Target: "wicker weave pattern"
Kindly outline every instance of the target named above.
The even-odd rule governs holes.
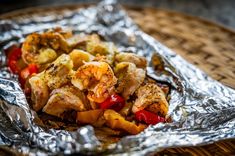
[[[147,8],[134,8],[126,7],[129,14],[140,27],[144,31],[163,43],[175,51],[187,60],[200,68],[215,79],[231,87],[235,88],[235,32],[216,25],[210,22],[197,18],[174,12],[163,10]],[[225,141],[222,141],[209,145],[198,147],[188,147],[167,149],[155,155],[184,155],[186,156],[191,155],[195,156],[199,155],[208,156],[219,155],[217,156],[231,155],[235,154],[235,140],[229,140]],[[7,14],[0,16],[2,18],[17,20],[28,18],[39,14],[43,16],[54,14],[65,13],[67,11],[76,10],[85,6],[74,6],[46,8],[34,8]]]
[[[177,13],[164,10],[160,10],[145,8],[141,9],[128,11],[130,15],[135,21],[146,33],[150,34],[157,39],[172,49],[185,58],[185,59],[199,67],[213,78],[220,81],[226,85],[235,88],[235,33],[213,24],[193,17]]]

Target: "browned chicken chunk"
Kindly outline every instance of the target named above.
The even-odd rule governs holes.
[[[70,81],[70,78],[73,71],[72,72],[73,66],[73,62],[69,55],[65,54],[63,54],[55,60],[43,73],[44,78],[47,84],[50,89],[55,89],[60,87],[64,85]]]
[[[45,113],[59,117],[63,117],[61,115],[66,111],[72,110],[79,111],[84,111],[88,109],[89,105],[88,101],[86,98],[86,97],[83,92],[80,91],[80,90],[73,86],[66,86],[61,88],[53,90],[47,103],[43,109],[43,113],[44,111]]]
[[[42,109],[46,103],[49,97],[49,89],[48,87],[42,78],[42,74],[38,74],[34,76],[29,79],[29,83],[31,87],[31,94],[32,106],[35,111],[38,111]]]
[[[128,99],[130,95],[132,95],[140,86],[143,82],[145,78],[145,70],[136,67],[135,64],[127,62],[123,62],[118,64],[117,64],[115,68],[115,73],[118,78],[118,84],[116,90],[119,93],[126,99]]]
[[[115,62],[118,63],[123,62],[127,62],[134,63],[138,69],[139,68],[145,69],[147,66],[147,62],[145,58],[141,56],[139,56],[133,53],[125,53],[124,52],[117,54],[115,57]]]
[[[137,95],[138,97],[135,102],[132,108],[132,110],[134,113],[140,110],[147,109],[147,110],[157,114],[164,117],[167,115],[168,109],[168,103],[165,96],[164,92],[162,91],[160,87],[159,87],[155,84],[153,84],[149,83],[141,87],[137,90]]]

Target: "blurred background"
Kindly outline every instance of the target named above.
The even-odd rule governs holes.
[[[118,0],[122,4],[134,6],[139,6],[144,7],[144,6],[160,8],[182,12],[192,15],[201,17],[215,22],[223,25],[230,28],[235,29],[235,0]],[[42,6],[47,6],[64,5],[68,4],[91,3],[98,3],[100,0],[0,0],[0,14],[15,10],[29,7]]]

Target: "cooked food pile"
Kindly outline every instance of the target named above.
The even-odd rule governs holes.
[[[166,117],[168,110],[168,105],[167,96],[169,91],[169,87],[163,84],[159,84],[147,77],[146,72],[147,62],[145,58],[132,53],[122,52],[118,51],[113,43],[102,41],[100,37],[96,34],[86,35],[81,34],[75,35],[70,31],[65,31],[60,28],[56,28],[43,33],[35,33],[28,35],[23,43],[21,47],[12,47],[8,55],[8,65],[12,72],[19,75],[19,80],[24,91],[29,98],[29,102],[35,111],[54,116],[64,121],[76,122],[79,126],[89,124],[95,127],[108,127],[114,130],[122,131],[131,134],[137,134],[142,131],[149,125],[161,122],[166,122]]]

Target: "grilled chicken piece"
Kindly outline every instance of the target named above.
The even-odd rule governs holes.
[[[49,89],[42,77],[42,73],[40,74],[38,74],[34,76],[29,79],[29,83],[31,87],[31,99],[33,104],[32,106],[35,111],[38,111],[42,109],[46,103],[49,97]]]
[[[73,86],[64,86],[64,87],[57,89],[53,90],[47,103],[43,109],[43,113],[44,112],[48,114],[62,118],[64,116],[62,116],[64,112],[72,110],[79,111],[84,111],[89,109],[89,104],[87,99],[83,92],[80,91],[80,90]]]
[[[47,84],[50,89],[55,89],[60,87],[63,85],[64,85],[69,82],[71,74],[72,74],[73,65],[73,61],[71,60],[70,56],[66,54],[63,54],[55,60],[43,73],[44,78]]]
[[[93,55],[96,56],[95,60],[97,61],[101,61],[106,62],[111,65],[113,65],[114,60],[114,56],[117,51],[117,49],[114,45],[113,43],[103,42],[96,43],[94,42],[88,42],[87,47],[87,51]]]
[[[141,69],[142,68],[137,68],[135,64],[127,62],[122,62],[118,64],[117,64],[115,68],[115,74],[118,78],[118,84],[116,90],[119,93],[126,99],[128,99],[130,95],[132,95],[140,86],[143,82],[145,78],[145,70]]]
[[[146,109],[163,117],[164,117],[167,115],[168,109],[168,103],[165,96],[164,92],[162,91],[160,87],[159,87],[155,84],[153,84],[149,83],[141,87],[137,90],[137,95],[138,97],[135,102],[132,108],[132,112],[134,112],[134,113],[141,110]]]
[[[63,54],[52,63],[47,69],[40,73],[33,76],[29,79],[29,83],[31,88],[31,93],[33,104],[32,108],[36,111],[38,111],[42,109],[46,103],[49,97],[49,90],[50,90],[61,87],[63,85],[69,82],[70,76],[71,71],[72,73],[73,63],[70,58],[69,55]]]
[[[99,36],[96,34],[87,35],[85,34],[76,34],[78,35],[73,35],[72,37],[67,39],[67,41],[70,46],[71,47],[75,49],[80,49],[86,51],[87,49],[87,45],[89,42],[98,43],[101,41]]]
[[[147,62],[145,58],[137,55],[133,53],[125,53],[124,52],[117,54],[115,57],[115,62],[118,63],[123,62],[127,62],[134,63],[138,69],[139,68],[145,69],[147,66]]]
[[[76,49],[80,49],[85,51],[97,57],[96,60],[97,61],[101,59],[101,58],[106,60],[102,60],[102,61],[112,64],[114,60],[114,55],[117,50],[113,43],[105,42],[101,41],[100,37],[96,34],[89,35],[79,34],[80,35],[76,35],[68,40],[69,44],[70,45]]]

